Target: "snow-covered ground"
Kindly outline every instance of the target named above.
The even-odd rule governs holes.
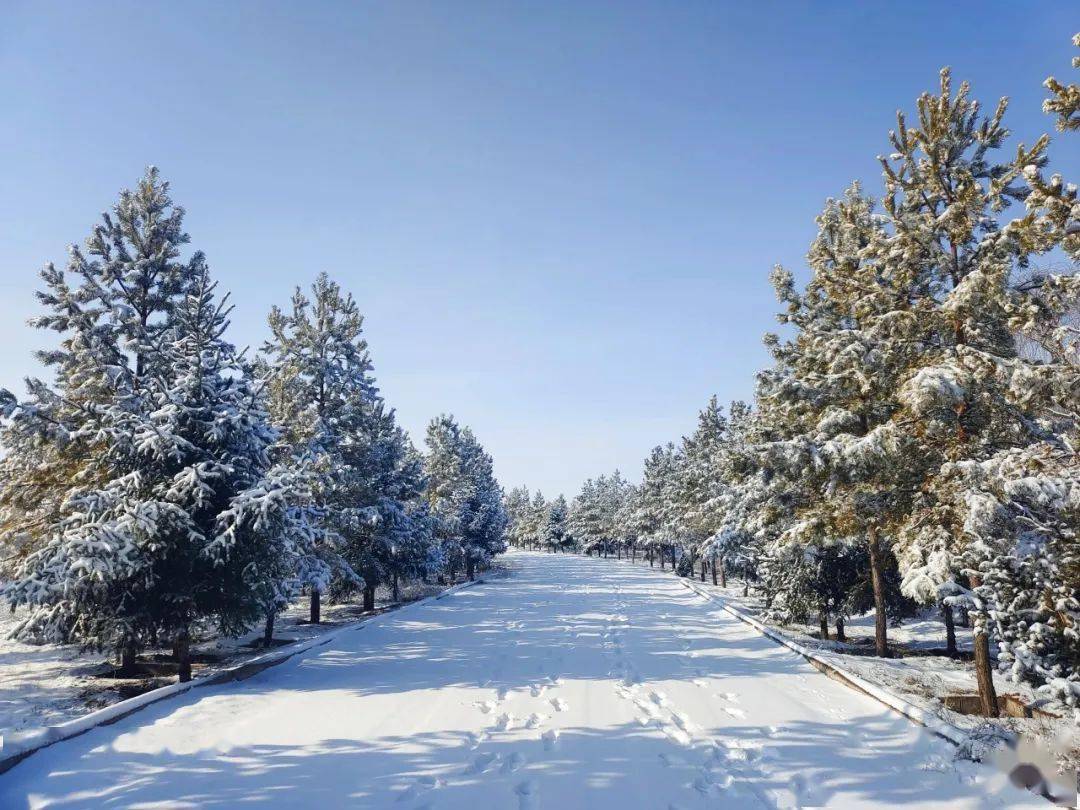
[[[774,643],[672,579],[638,568],[574,556],[514,553],[506,559],[514,575],[382,615],[328,643],[241,683],[197,689],[41,751],[0,777],[0,806],[274,807],[529,808],[858,807],[1045,807],[1043,800],[1009,787],[1003,775],[989,766],[953,761],[953,748],[878,703],[816,672],[803,658]]]
[[[1029,686],[1008,680],[999,671],[993,674],[998,695],[1015,694],[1026,704],[1040,707],[1053,716],[1025,718],[1003,717],[990,722],[978,715],[964,715],[944,708],[945,696],[978,693],[971,653],[973,643],[971,629],[956,626],[957,647],[968,655],[967,660],[956,660],[940,655],[921,654],[932,649],[944,650],[944,625],[932,609],[888,629],[890,646],[904,653],[888,659],[873,656],[874,618],[872,612],[848,621],[846,626],[847,644],[818,640],[818,626],[770,625],[800,645],[812,649],[825,661],[882,687],[922,710],[930,712],[970,734],[972,754],[980,755],[1001,742],[1002,732],[1021,735],[1039,746],[1047,757],[1056,759],[1070,770],[1080,765],[1080,728],[1075,721],[1073,710],[1061,703],[1042,699]],[[743,583],[731,580],[726,588],[695,579],[695,586],[715,594],[740,612],[762,621],[762,601],[755,595],[743,596]],[[635,565],[649,569],[647,561],[638,558]],[[608,560],[610,564],[633,564],[628,560]]]
[[[106,655],[79,651],[77,647],[51,644],[37,645],[9,639],[10,632],[24,617],[24,610],[14,612],[0,611],[0,738],[10,732],[59,723],[115,703],[134,694],[175,681],[175,677],[128,679],[101,678],[101,673],[110,669]],[[366,616],[357,604],[323,604],[321,625],[307,624],[309,609],[306,598],[282,613],[277,622],[274,638],[279,642],[308,640]],[[197,661],[195,671],[196,678],[263,653],[264,649],[258,645],[263,631],[259,628],[240,638],[222,638],[210,634],[197,640],[192,649]],[[413,600],[438,592],[443,586],[415,583],[403,589],[400,595],[403,600]],[[376,603],[377,611],[391,606],[390,594],[380,590]]]

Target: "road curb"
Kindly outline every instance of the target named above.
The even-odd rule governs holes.
[[[100,726],[112,724],[150,705],[187,692],[193,689],[241,681],[317,647],[322,646],[347,633],[360,629],[384,615],[445,598],[459,591],[486,582],[482,577],[475,580],[455,585],[436,594],[386,610],[315,637],[282,647],[185,683],[176,683],[155,689],[56,725],[33,728],[0,737],[0,773],[4,773],[37,751],[62,741],[73,738]]]

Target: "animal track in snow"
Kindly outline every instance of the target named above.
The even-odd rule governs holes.
[[[558,712],[566,712],[569,708],[569,704],[562,698],[552,698],[549,702],[552,707]]]
[[[516,720],[515,716],[510,713],[504,713],[496,720],[495,728],[499,731],[509,731],[515,726]]]
[[[745,719],[747,715],[743,709],[737,707],[727,706],[721,706],[723,711],[732,717],[739,719]]]
[[[533,697],[540,697],[545,692],[548,687],[546,684],[536,684],[531,687],[530,692]]]
[[[657,691],[652,691],[650,694],[650,698],[657,706],[664,707],[667,705],[668,701],[667,696],[663,692]]]
[[[482,713],[489,714],[497,707],[497,703],[494,701],[487,700],[485,701],[476,701],[473,705],[480,709]]]

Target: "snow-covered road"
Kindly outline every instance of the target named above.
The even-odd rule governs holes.
[[[574,556],[515,553],[507,557],[514,574],[382,616],[308,653],[238,684],[197,689],[35,754],[0,778],[0,807],[335,807],[450,808],[579,808],[918,807],[1049,806],[1035,797],[1006,787],[1004,777],[986,766],[951,763],[952,749],[880,705],[817,672],[799,656],[765,639],[669,577],[628,565]]]

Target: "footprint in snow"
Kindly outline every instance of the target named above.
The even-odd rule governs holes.
[[[550,705],[558,712],[566,712],[569,708],[569,704],[562,698],[555,698],[549,701]]]
[[[431,790],[437,789],[445,786],[445,781],[440,778],[430,776],[426,776],[416,780],[398,797],[397,802],[410,801]]]
[[[504,760],[501,768],[501,772],[506,774],[515,772],[525,765],[527,759],[519,752],[514,752]]]
[[[659,758],[664,766],[670,768],[684,766],[687,764],[686,760],[676,755],[664,752],[664,753],[659,754]]]
[[[485,700],[487,701],[476,701],[473,705],[480,709],[483,714],[490,714],[497,706],[496,701]]]
[[[681,712],[673,711],[672,716],[673,722],[681,729],[688,734],[693,733],[696,729],[696,727],[687,715]]]
[[[486,732],[469,732],[466,736],[470,749],[475,749],[486,740],[488,736]]]
[[[525,726],[529,729],[536,729],[541,727],[545,723],[548,718],[548,716],[541,713],[533,713],[527,718]]]
[[[538,796],[538,788],[537,783],[533,780],[525,780],[517,785],[513,790],[518,797],[520,810],[530,810],[535,807]]]
[[[505,686],[498,688],[497,693],[497,700],[502,701],[506,700],[510,693],[510,689]]]
[[[702,769],[701,775],[696,778],[692,784],[692,787],[703,796],[714,795],[721,793],[729,789],[733,783],[734,779],[730,774],[724,774],[718,775]]]
[[[561,676],[555,675],[557,676],[548,676],[549,681],[552,686],[560,686],[564,684],[564,680]]]
[[[738,702],[738,697],[735,693],[727,692],[717,693],[716,696],[724,700],[732,702]]]
[[[510,713],[503,713],[497,720],[495,726],[496,730],[501,731],[509,731],[515,726],[516,720],[515,716]]]
[[[745,719],[747,715],[745,711],[737,707],[723,706],[722,708],[725,713],[734,718],[741,719]]]
[[[667,697],[664,692],[656,691],[650,692],[650,699],[658,706],[663,707],[667,705],[668,701]]]
[[[683,746],[689,746],[692,742],[692,737],[680,728],[675,728],[668,726],[662,728],[663,733],[671,740]]]
[[[551,751],[555,749],[559,741],[560,733],[558,729],[549,729],[541,734],[541,738],[545,751]]]
[[[536,684],[531,687],[530,692],[533,697],[540,697],[548,687],[546,684]]]
[[[466,772],[473,774],[480,774],[485,773],[493,769],[497,766],[500,759],[500,755],[496,753],[487,753],[476,756]]]
[[[701,678],[695,678],[691,680],[692,684],[698,687],[703,688],[707,687],[708,685],[707,681]]]

